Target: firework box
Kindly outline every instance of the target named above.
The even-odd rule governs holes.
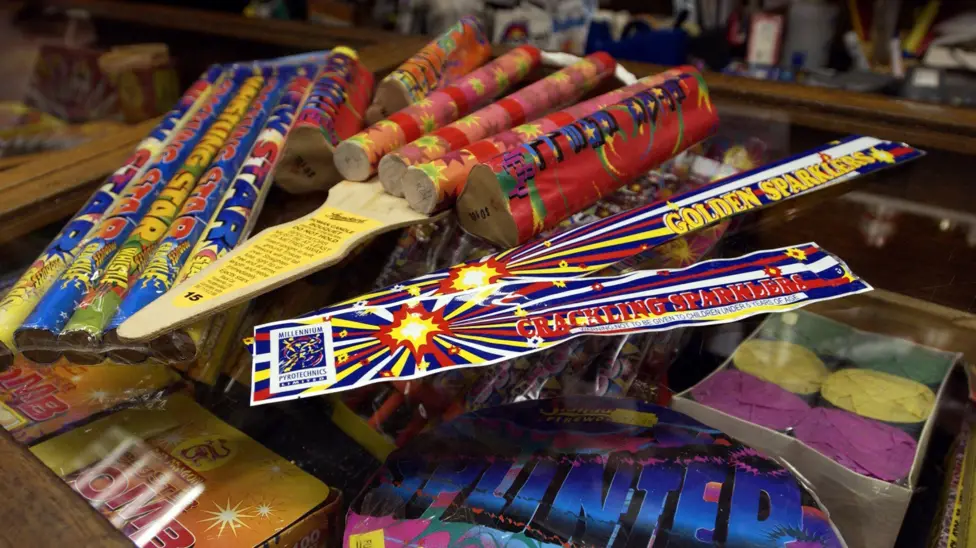
[[[76,425],[102,412],[126,405],[150,405],[159,398],[162,391],[180,380],[173,370],[161,364],[132,366],[107,364],[96,367],[75,366],[62,362],[54,366],[36,367],[28,364],[24,358],[18,357],[10,368],[0,373],[0,424],[19,442],[29,444],[41,438]]]
[[[332,545],[342,496],[336,491],[216,417],[183,394],[174,394],[154,409],[126,409],[32,447],[32,452],[136,544],[158,548],[195,547],[307,547]]]
[[[938,412],[946,401],[950,375],[956,368],[960,355],[928,348],[900,338],[858,330],[849,325],[805,310],[770,315],[710,376],[673,399],[671,407],[724,432],[761,451],[784,459],[809,481],[851,548],[894,546],[915,487]],[[874,391],[865,385],[855,386],[849,401],[836,398],[831,388],[854,371],[880,375],[894,383],[912,382],[925,395],[925,417],[917,423],[864,417],[874,411],[863,395]],[[769,406],[766,417],[797,411],[777,408],[770,390],[788,393],[810,411],[794,424],[778,424],[778,431],[743,419],[745,412],[738,402],[716,399],[710,402],[722,411],[699,402],[707,389],[734,391],[732,374],[746,376],[754,383],[766,384],[761,397],[743,398],[756,406]],[[850,429],[841,434],[841,423],[820,422],[812,435],[804,423],[825,416],[842,418]],[[903,471],[885,479],[873,474],[894,469]],[[779,350],[761,355],[771,342]],[[772,362],[782,363],[783,367],[762,369]],[[902,385],[892,384],[882,391],[889,391]]]

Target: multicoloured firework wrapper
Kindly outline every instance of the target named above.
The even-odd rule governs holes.
[[[814,302],[871,290],[869,285],[853,276],[844,264],[812,243],[794,247],[763,251],[738,258],[703,262],[681,270],[637,273],[611,278],[521,280],[492,285],[483,283],[491,263],[468,267],[461,279],[468,282],[481,279],[479,288],[445,297],[416,298],[402,305],[370,306],[364,301],[328,316],[258,326],[255,338],[255,367],[252,402],[258,404],[339,391],[376,382],[422,377],[441,370],[494,364],[538,352],[584,335],[615,335],[669,330],[688,326],[730,322],[764,311],[786,311]],[[689,281],[695,280],[696,290],[687,290]]]
[[[465,230],[503,246],[512,246],[523,243],[629,181],[707,137],[717,126],[718,118],[711,104],[703,78],[696,70],[689,68],[647,90],[493,158],[473,169],[457,204],[458,217]]]
[[[129,292],[106,327],[107,331],[112,332],[124,321],[170,289],[192,249],[203,233],[231,182],[241,167],[284,87],[283,79],[271,76],[265,84],[236,128],[222,148],[208,171],[203,176],[177,217],[148,260],[142,273],[130,286]]]
[[[374,100],[367,113],[367,121],[372,124],[412,104],[420,101],[432,91],[455,81],[485,63],[491,55],[491,46],[478,19],[472,16],[465,16],[443,34],[423,48],[388,75],[379,83]]]
[[[516,149],[531,140],[555,130],[579,118],[588,116],[609,105],[625,99],[679,74],[677,69],[641,79],[635,83],[583,102],[482,140],[445,155],[431,162],[411,166],[403,176],[404,194],[412,208],[423,213],[431,213],[451,208],[463,189],[473,167],[498,155]]]
[[[395,113],[339,144],[335,156],[336,167],[347,180],[364,181],[376,171],[382,157],[386,154],[421,137],[485,105],[514,85],[526,78],[539,61],[540,50],[532,46],[520,46],[449,85],[431,93],[425,98]],[[381,179],[387,192],[396,195],[402,195],[392,178]]]
[[[30,451],[56,473],[77,493],[138,546],[192,546],[212,548],[319,545],[336,534],[334,521],[342,506],[340,493],[215,416],[183,394],[175,394],[159,402],[161,409],[126,409],[33,446]]]
[[[56,338],[81,300],[92,288],[108,262],[147,212],[152,203],[183,164],[196,144],[210,127],[236,92],[244,78],[240,74],[224,77],[180,130],[174,134],[151,167],[141,176],[137,183],[128,185],[125,192],[100,222],[92,237],[86,240],[73,260],[15,333],[15,340],[22,353],[31,360],[43,363],[53,362],[60,353],[56,349]]]
[[[201,181],[212,186],[218,183],[208,183],[201,177],[219,152],[234,130],[247,113],[252,102],[263,88],[264,76],[253,76],[242,83],[234,96],[192,150],[180,169],[169,181],[149,207],[144,216],[132,230],[130,236],[122,242],[117,253],[107,264],[97,283],[78,305],[59,337],[59,343],[67,348],[68,360],[80,363],[95,350],[92,364],[101,361],[97,351],[103,331],[128,293],[130,280],[139,275],[156,246],[167,234],[171,225]]]
[[[335,147],[343,140],[348,139],[363,129],[365,110],[372,95],[374,81],[372,73],[358,61],[356,52],[348,48],[340,47],[332,51],[314,84],[309,96],[298,113],[275,173],[275,183],[290,193],[301,193],[325,190],[341,179],[332,159]]]
[[[257,139],[242,167],[222,197],[216,212],[184,264],[176,280],[177,284],[195,275],[234,248],[250,234],[271,185],[271,176],[299,108],[311,88],[311,79],[299,74],[291,79]],[[190,356],[194,355],[205,333],[207,322],[168,334],[149,343],[156,355],[164,359],[186,360],[187,351],[193,350]]]
[[[195,110],[195,106],[209,96],[214,84],[223,72],[222,67],[214,66],[198,79],[179,100],[177,104],[136,148],[125,164],[113,173],[69,222],[0,301],[0,369],[6,368],[12,361],[12,355],[16,348],[14,344],[14,332],[27,317],[41,298],[81,250],[81,244],[87,240],[98,226],[104,214],[115,205],[122,194],[127,191],[130,183],[139,179],[155,160],[173,134],[177,133]]]
[[[616,64],[612,57],[602,52],[598,52],[552,74],[474,113],[464,117],[384,156],[379,165],[379,174],[382,181],[395,181],[407,193],[406,185],[401,181],[409,166],[431,162],[449,153],[540,116],[549,111],[559,109],[574,102],[607,77],[613,74]]]
[[[644,546],[665,535],[672,544],[710,543],[731,547],[765,545],[810,545],[838,548],[845,545],[824,510],[798,477],[779,463],[719,432],[672,410],[633,400],[589,397],[524,402],[464,414],[416,438],[390,455],[367,489],[352,503],[346,522],[344,546],[423,546],[433,548],[464,545],[493,546],[520,544],[542,547],[627,545]],[[666,503],[678,492],[678,504]]]

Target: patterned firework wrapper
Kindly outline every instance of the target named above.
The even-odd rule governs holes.
[[[232,180],[239,170],[269,115],[284,86],[284,80],[272,76],[266,83],[229,139],[224,145],[213,163],[183,207],[180,213],[154,251],[141,275],[131,286],[128,294],[107,326],[108,331],[114,329],[133,314],[160,296],[171,288],[183,264],[203,232]]]
[[[698,71],[690,67],[681,67],[679,71],[653,87],[591,115],[584,117],[491,159],[471,171],[464,193],[458,198],[457,209],[460,222],[467,231],[500,245],[510,247],[527,241],[636,177],[707,137],[717,127],[718,117],[710,101],[704,80]]]
[[[192,110],[208,96],[214,84],[223,72],[222,67],[214,66],[199,78],[180,99],[177,104],[136,148],[125,164],[111,175],[33,263],[24,274],[10,289],[0,303],[0,370],[9,367],[14,349],[14,331],[30,313],[43,295],[71,262],[80,250],[80,246],[92,233],[107,210],[112,207],[132,182],[138,180],[164,147],[172,134],[177,132]]]
[[[182,165],[193,148],[236,92],[243,79],[235,75],[224,78],[196,112],[170,140],[154,164],[120,199],[100,223],[93,237],[84,243],[76,258],[44,296],[15,334],[16,343],[26,357],[37,362],[48,363],[56,359],[55,338],[67,322],[75,308],[92,287],[111,257],[145,215],[151,204]]]
[[[275,174],[275,184],[292,193],[301,193],[324,190],[341,179],[332,159],[334,148],[342,141],[363,130],[365,110],[371,97],[374,82],[372,73],[357,60],[356,52],[348,48],[341,47],[335,49],[317,78],[307,99],[298,113]]]
[[[247,237],[251,230],[269,189],[271,181],[270,175],[273,171],[294,121],[298,109],[310,90],[313,81],[299,74],[290,81],[255,143],[243,166],[223,196],[216,212],[180,271],[175,284],[183,282],[225,255]],[[154,354],[164,359],[173,354],[174,348],[192,347],[194,354],[203,338],[208,321],[204,321],[180,331],[162,336],[151,342]]]
[[[412,208],[423,213],[431,213],[451,208],[461,192],[473,167],[502,153],[516,149],[531,140],[555,130],[579,118],[588,116],[609,105],[631,97],[679,74],[679,69],[673,69],[663,73],[643,78],[635,83],[583,102],[474,143],[428,163],[411,166],[404,176],[405,195]]]
[[[616,64],[615,59],[603,52],[597,52],[516,92],[453,123],[443,127],[410,143],[383,157],[379,165],[380,180],[400,180],[409,166],[429,162],[472,143],[513,127],[574,102],[607,77],[613,74]]]
[[[174,220],[200,182],[207,186],[206,180],[201,177],[247,112],[252,102],[262,89],[265,79],[261,76],[254,76],[244,81],[235,95],[193,149],[184,163],[153,202],[145,215],[109,262],[98,282],[80,303],[59,337],[61,343],[74,350],[90,351],[128,293],[130,280],[139,274],[157,244],[167,233]]]
[[[337,148],[335,157],[336,166],[346,179],[362,182],[375,172],[382,156],[485,105],[512,85],[524,79],[538,63],[540,54],[538,49],[532,46],[520,46],[479,69],[445,87],[433,92],[425,98],[393,114],[340,144]],[[392,194],[397,194],[389,181],[384,180],[384,187]]]
[[[491,46],[478,19],[472,16],[465,16],[438,38],[428,44],[380,82],[368,114],[368,122],[373,123],[426,97],[430,92],[467,74],[487,61],[491,53]]]

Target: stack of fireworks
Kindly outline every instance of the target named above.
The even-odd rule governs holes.
[[[353,50],[339,48],[327,53],[318,52],[273,60],[212,67],[194,83],[162,121],[137,147],[125,165],[112,174],[0,301],[0,369],[8,368],[16,351],[35,363],[52,363],[64,355],[72,363],[95,364],[107,358],[124,362],[141,362],[153,354],[165,359],[193,357],[204,342],[211,321],[142,345],[122,345],[114,331],[124,320],[228,252],[248,236],[264,200],[285,141],[297,119],[306,127],[315,122],[336,141],[360,129],[348,119],[362,119],[372,82]],[[352,93],[355,84],[366,86],[365,100],[342,102],[347,95],[361,97],[364,92]],[[190,342],[195,349],[191,354],[174,347],[174,342]],[[333,129],[332,120],[347,121]],[[305,115],[305,110],[328,116]]]

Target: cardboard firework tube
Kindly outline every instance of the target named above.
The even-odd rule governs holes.
[[[282,78],[272,77],[267,80],[248,110],[216,156],[213,162],[183,206],[179,214],[155,248],[140,276],[129,285],[129,290],[106,326],[105,342],[112,360],[127,363],[139,363],[149,356],[148,349],[126,347],[120,344],[114,330],[126,319],[162,295],[172,287],[181,268],[212,217],[221,198],[241,166],[284,86]]]
[[[376,172],[378,164],[384,155],[487,104],[514,84],[525,78],[538,63],[540,52],[533,46],[520,46],[449,85],[431,93],[424,99],[399,111],[339,144],[335,153],[335,165],[344,178],[355,181],[363,181]],[[380,180],[389,194],[403,196],[392,179]]]
[[[707,137],[717,126],[718,118],[708,99],[707,88],[699,72],[691,67],[684,67],[664,81],[649,89],[495,157],[473,168],[456,207],[461,226],[469,232],[501,246],[509,247],[525,242],[633,179]]]
[[[426,163],[499,132],[504,131],[549,112],[573,103],[605,78],[613,74],[616,64],[613,58],[604,52],[597,52],[514,93],[469,115],[418,139],[384,156],[379,163],[379,175],[385,186],[395,185],[407,190],[402,179],[409,166]],[[387,179],[396,183],[386,183]]]
[[[79,304],[59,336],[59,345],[65,347],[65,355],[71,362],[84,363],[95,358],[103,331],[128,293],[130,280],[139,274],[156,245],[168,232],[170,227],[200,182],[212,187],[216,182],[206,183],[202,176],[240,121],[247,113],[252,102],[263,87],[263,76],[254,76],[244,81],[217,119],[209,128],[190,153],[178,172],[174,175],[150,206],[146,214],[122,244],[113,258],[109,261],[97,283]]]
[[[14,343],[14,332],[27,317],[44,294],[79,252],[84,241],[92,235],[106,211],[113,207],[132,182],[138,180],[155,159],[168,141],[210,93],[214,84],[223,72],[222,66],[213,66],[190,86],[174,107],[136,148],[123,165],[111,175],[67,224],[0,301],[0,370],[6,369],[12,362],[16,347]]]
[[[373,102],[367,111],[367,123],[372,124],[426,97],[430,92],[467,74],[487,61],[491,53],[491,47],[479,20],[472,16],[465,16],[443,34],[428,44],[379,82]]]
[[[182,282],[193,276],[226,254],[244,240],[251,231],[271,185],[270,175],[273,171],[294,122],[297,111],[310,90],[313,81],[304,76],[297,76],[290,81],[255,143],[241,169],[222,198],[216,212],[181,269],[174,285]],[[149,344],[154,356],[162,360],[173,362],[187,361],[195,356],[203,340],[209,320],[204,320],[185,329],[177,330],[152,340]]]
[[[405,196],[412,209],[427,214],[449,209],[454,206],[466,183],[469,174],[475,166],[505,152],[512,150],[541,135],[550,133],[575,120],[592,114],[609,105],[631,97],[658,84],[679,73],[679,69],[673,69],[663,73],[643,78],[632,84],[577,104],[467,146],[428,163],[411,166],[403,177]]]
[[[15,341],[25,357],[39,363],[51,363],[59,357],[60,351],[56,349],[56,338],[78,304],[91,288],[114,253],[148,211],[150,205],[185,161],[191,150],[234,94],[242,79],[227,76],[215,85],[215,90],[167,144],[152,167],[145,172],[138,182],[130,187],[101,221],[92,238],[86,241],[78,254],[40,301],[24,322],[15,332]]]
[[[314,83],[308,98],[299,111],[275,174],[275,184],[290,193],[296,194],[326,190],[341,179],[333,161],[333,151],[340,142],[363,130],[365,110],[372,95],[374,81],[372,73],[357,60],[356,52],[348,48],[340,47],[334,50]]]

